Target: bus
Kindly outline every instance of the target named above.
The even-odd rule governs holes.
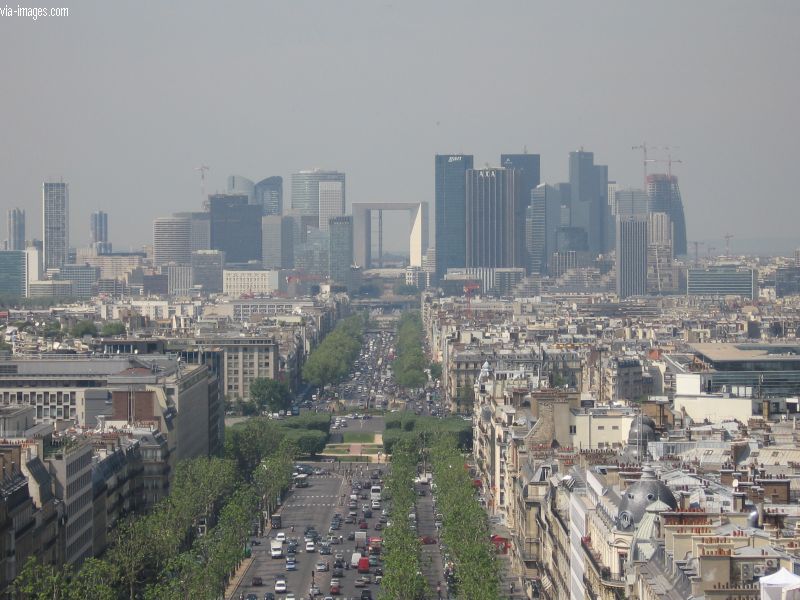
[[[303,488],[308,487],[308,474],[297,474],[294,478],[294,486],[297,488]]]
[[[374,485],[372,487],[371,485],[370,495],[370,499],[373,501],[380,501],[381,499],[381,495],[382,489],[380,486]]]

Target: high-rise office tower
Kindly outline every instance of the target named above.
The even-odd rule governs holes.
[[[108,215],[103,211],[97,211],[90,214],[90,247],[94,248],[98,254],[107,254],[111,253],[111,245],[108,240]]]
[[[571,193],[570,206],[570,221],[571,227],[583,229],[587,233],[588,250],[592,255],[600,254],[608,250],[606,243],[606,222],[610,215],[610,209],[607,198],[608,188],[608,171],[606,165],[594,165],[594,156],[592,152],[581,151],[569,152],[569,172]]]
[[[329,232],[321,231],[317,228],[308,229],[306,239],[295,246],[294,255],[295,269],[306,275],[317,276],[321,278],[329,276],[330,261],[329,257],[330,247],[330,239]]]
[[[683,205],[677,177],[673,175],[661,174],[652,174],[647,176],[647,191],[651,201],[651,212],[666,212],[671,218],[673,225],[673,235],[674,253],[679,256],[687,254],[687,243],[686,224]]]
[[[647,291],[648,219],[639,217],[617,217],[616,238],[617,293],[620,299],[638,295],[644,295]]]
[[[189,219],[190,223],[190,237],[191,251],[207,250],[211,248],[210,221],[210,212],[178,212],[173,214],[173,217]]]
[[[319,181],[319,229],[323,231],[328,230],[330,218],[344,216],[345,211],[344,182],[340,181]]]
[[[329,232],[330,240],[329,259],[330,263],[329,276],[335,282],[350,287],[352,283],[353,247],[353,216],[336,216],[329,219]]]
[[[8,230],[7,239],[7,250],[14,251],[25,249],[25,213],[24,209],[14,208],[7,211],[7,226]]]
[[[315,169],[292,174],[291,206],[292,213],[303,217],[316,217],[314,226],[319,227],[319,221],[320,193],[319,184],[324,181],[331,182],[340,182],[342,187],[342,202],[345,198],[345,173]]]
[[[94,244],[100,242],[108,242],[108,215],[103,211],[95,211],[90,216],[90,244]]]
[[[69,195],[68,184],[63,182],[43,182],[43,217],[44,269],[57,268],[68,262],[69,242]]]
[[[156,267],[168,263],[183,264],[189,264],[191,257],[191,226],[190,219],[178,217],[164,217],[153,220],[153,262]]]
[[[225,253],[218,250],[198,250],[191,253],[192,281],[192,286],[199,286],[204,293],[221,293],[223,289],[223,272],[225,260]]]
[[[514,169],[496,168],[472,169],[466,171],[466,267],[482,267],[497,268],[522,266],[517,261],[517,225],[516,218],[518,202],[521,202],[519,172]],[[524,219],[521,224],[524,229]]]
[[[650,198],[646,191],[639,189],[629,188],[615,189],[614,196],[614,201],[612,204],[612,214],[615,216],[646,216],[650,211]]]
[[[531,192],[531,201],[526,213],[526,247],[528,258],[528,267],[531,273],[543,274],[547,272],[548,259],[552,253],[556,251],[556,244],[560,221],[562,194],[560,190],[553,186],[542,183]]]
[[[435,155],[435,240],[436,276],[441,279],[449,268],[464,268],[466,264],[466,171],[473,168],[473,155]]]
[[[516,243],[517,265],[529,267],[525,242],[525,225],[526,213],[531,201],[531,195],[540,182],[540,156],[536,154],[522,154],[502,154],[500,165],[507,169],[512,168],[518,170],[520,200],[517,204],[515,219],[516,231],[515,235]]]
[[[210,214],[211,248],[224,251],[228,263],[245,263],[249,261],[261,261],[261,207],[256,205],[248,204],[248,197],[243,194],[214,194],[209,196]]]
[[[255,204],[255,185],[253,181],[242,176],[236,175],[232,175],[227,178],[227,193],[237,195],[246,195],[248,199],[248,204]]]
[[[263,215],[283,215],[283,179],[279,176],[273,176],[264,179],[255,184],[255,191],[254,203],[261,206]]]
[[[262,216],[262,266],[266,269],[292,269],[294,265],[295,220],[291,216],[271,215]]]
[[[656,294],[676,292],[680,283],[679,278],[679,272],[673,261],[672,233],[673,227],[669,214],[657,212],[648,214],[648,293]]]
[[[25,251],[8,250],[10,251],[0,251],[0,295],[10,297],[19,298],[28,296],[28,256]]]

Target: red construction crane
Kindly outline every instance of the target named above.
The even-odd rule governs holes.
[[[470,319],[472,316],[471,303],[471,299],[472,295],[475,290],[480,290],[480,283],[473,281],[469,281],[463,286],[463,290],[466,297],[467,303],[467,314]]]

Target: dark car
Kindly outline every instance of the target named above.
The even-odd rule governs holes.
[[[252,582],[251,585],[254,586],[262,586],[263,582],[261,577],[256,576],[252,578]]]
[[[275,597],[273,593],[271,592],[266,592],[264,598],[264,600],[275,600]]]
[[[362,589],[360,597],[360,600],[372,600],[372,595],[371,590],[367,589]]]
[[[347,537],[348,541],[351,541],[355,539],[355,532],[353,531],[349,531]]]

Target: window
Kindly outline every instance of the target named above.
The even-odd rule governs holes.
[[[619,430],[619,426],[618,425],[614,425],[613,427],[612,425],[612,430]]]
[[[598,430],[605,430],[605,426],[601,426],[603,425],[599,426],[598,425]]]
[[[576,426],[574,425],[570,425],[569,428],[569,433],[572,434],[576,434]]]

